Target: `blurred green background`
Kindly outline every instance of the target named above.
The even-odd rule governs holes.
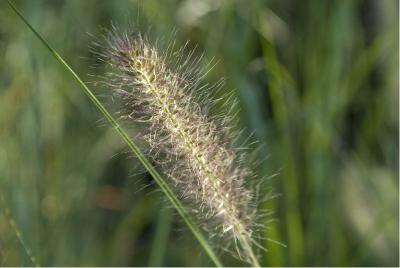
[[[351,0],[345,1],[220,0],[116,1],[88,0],[15,0],[16,5],[85,81],[94,81],[88,74],[101,72],[90,68],[96,61],[87,49],[94,38],[86,33],[97,35],[102,27],[109,28],[112,22],[129,31],[150,31],[151,36],[168,39],[174,30],[178,46],[188,40],[210,59],[214,57],[219,61],[206,80],[211,83],[222,77],[227,77],[226,90],[233,89],[240,102],[240,126],[250,133],[255,130],[254,138],[264,145],[259,153],[259,159],[266,158],[257,172],[262,176],[273,176],[266,185],[280,196],[261,205],[265,208],[272,208],[276,213],[265,220],[265,236],[286,244],[286,248],[270,242],[264,243],[270,252],[260,252],[261,264],[268,266],[399,266],[398,97],[398,1]],[[93,106],[70,75],[57,62],[11,10],[4,0],[0,2],[0,265],[31,266],[30,254],[42,265],[75,266],[205,266],[212,265],[184,224],[168,205],[152,180]],[[104,103],[110,103],[109,94],[91,85]],[[244,265],[227,254],[221,257],[226,265]]]

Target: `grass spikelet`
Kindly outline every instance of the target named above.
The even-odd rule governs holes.
[[[245,153],[233,145],[234,138],[229,125],[229,119],[220,120],[208,114],[209,105],[213,100],[207,97],[195,95],[205,90],[202,80],[206,72],[198,66],[201,59],[193,57],[193,52],[184,58],[183,48],[174,52],[171,46],[163,53],[145,37],[140,34],[126,35],[115,29],[107,34],[105,39],[107,44],[105,52],[101,52],[101,58],[111,69],[105,81],[123,105],[123,117],[144,125],[143,139],[150,145],[149,155],[169,178],[174,189],[187,203],[188,210],[194,215],[198,222],[208,233],[210,237],[217,237],[228,251],[233,248],[238,257],[256,266],[259,264],[251,246],[258,243],[252,238],[256,213],[254,192],[248,187],[248,181],[253,175],[243,162],[246,157]],[[209,90],[220,87],[217,85],[206,89]]]

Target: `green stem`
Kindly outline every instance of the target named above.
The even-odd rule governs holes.
[[[260,265],[256,256],[255,255],[253,250],[250,244],[249,243],[248,239],[246,237],[242,236],[242,238],[240,242],[242,247],[243,247],[244,251],[246,251],[250,259],[249,261],[252,265],[254,267],[260,267]]]

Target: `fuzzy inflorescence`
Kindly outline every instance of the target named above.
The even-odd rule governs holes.
[[[199,93],[212,88],[201,85],[205,73],[199,66],[200,58],[194,58],[191,52],[187,58],[183,56],[183,49],[174,52],[170,47],[162,53],[144,37],[139,34],[129,35],[113,31],[106,36],[107,47],[102,56],[103,61],[109,65],[111,70],[106,80],[121,101],[124,107],[124,117],[145,124],[143,136],[150,146],[149,155],[169,178],[172,184],[183,200],[191,200],[188,210],[200,220],[202,226],[210,235],[224,238],[235,246],[238,254],[242,259],[249,261],[255,256],[248,253],[254,241],[253,232],[256,211],[254,203],[254,194],[247,185],[252,174],[242,161],[246,157],[245,153],[234,147],[232,134],[229,124],[230,120],[223,120],[210,116],[208,112],[210,99],[206,97],[199,98]]]

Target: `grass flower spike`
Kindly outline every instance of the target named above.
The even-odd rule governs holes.
[[[187,210],[195,217],[202,228],[212,237],[222,238],[225,250],[233,248],[240,258],[258,266],[257,260],[251,247],[254,243],[253,232],[256,211],[253,192],[246,186],[253,173],[242,162],[246,157],[245,153],[234,147],[228,119],[222,120],[216,117],[211,117],[208,113],[209,104],[212,100],[208,97],[199,97],[199,92],[204,92],[206,87],[202,82],[205,72],[199,66],[200,58],[193,57],[193,52],[184,58],[182,49],[174,52],[171,47],[163,54],[144,37],[139,34],[127,35],[114,30],[106,36],[107,48],[101,55],[102,60],[109,65],[111,71],[105,80],[122,104],[124,118],[145,124],[143,136],[150,147],[149,155],[170,179],[171,185],[187,204]]]

